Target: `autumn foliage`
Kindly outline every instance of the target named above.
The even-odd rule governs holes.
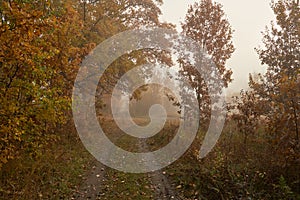
[[[300,122],[300,82],[299,78],[300,66],[300,24],[299,15],[300,17],[299,1],[281,1],[272,4],[272,8],[276,16],[276,24],[272,23],[271,28],[267,28],[263,35],[263,42],[264,46],[256,49],[262,63],[268,66],[266,74],[260,76],[259,80],[255,81],[250,75],[250,86],[254,93],[259,98],[256,103],[263,104],[260,109],[261,115],[266,117],[266,130],[269,135],[274,146],[274,153],[279,155],[273,160],[279,159],[279,165],[290,165],[299,164],[300,152],[299,126]]]
[[[1,1],[1,20],[0,60],[1,108],[0,106],[1,136],[0,148],[1,154],[0,165],[17,156],[24,151],[28,152],[33,156],[37,154],[40,147],[56,138],[55,131],[55,127],[59,124],[63,124],[66,120],[66,110],[70,102],[70,98],[67,93],[68,87],[65,79],[63,75],[74,73],[80,61],[78,58],[80,54],[79,49],[73,46],[70,35],[74,38],[80,34],[77,26],[70,26],[76,19],[75,13],[71,7],[64,7],[64,4],[55,15],[48,1],[27,3],[6,1]]]
[[[232,80],[231,78],[232,72],[226,64],[226,61],[230,58],[235,49],[233,43],[232,38],[233,30],[227,18],[226,17],[221,4],[208,0],[204,0],[199,3],[195,3],[189,7],[184,21],[182,24],[183,34],[188,37],[193,39],[199,46],[205,50],[216,66],[217,72],[211,69],[205,70],[206,73],[200,74],[190,60],[181,58],[179,60],[181,67],[180,73],[189,80],[191,85],[196,92],[200,111],[200,118],[202,122],[202,128],[206,128],[210,115],[210,97],[208,93],[208,88],[204,76],[209,76],[211,80],[210,81],[215,83],[214,88],[219,80],[212,80],[216,77],[213,74],[219,73],[221,81],[226,88]]]
[[[58,147],[63,152],[55,154],[49,165],[53,165],[68,151],[64,145],[72,137],[79,141],[72,122],[71,107],[71,96],[75,77],[84,57],[89,54],[94,47],[109,37],[126,30],[142,27],[161,27],[174,29],[174,25],[159,21],[161,0],[40,0],[1,0],[0,5],[0,170],[2,177],[14,177],[15,168],[10,169],[10,163],[17,162],[23,158],[30,158],[30,167],[37,160],[35,168],[19,166],[26,175],[28,168],[33,175],[40,166],[52,177],[55,173],[55,169],[45,167],[40,159],[50,146]],[[262,34],[262,46],[255,48],[262,65],[267,66],[265,74],[249,75],[249,89],[243,90],[228,103],[228,117],[222,136],[216,147],[206,159],[198,160],[198,152],[201,136],[197,138],[193,145],[180,162],[186,164],[184,168],[179,163],[179,170],[172,171],[186,195],[193,199],[299,199],[300,141],[300,74],[300,10],[299,0],[278,0],[271,3],[276,19]],[[191,38],[207,51],[208,57],[214,61],[225,87],[230,86],[232,72],[227,63],[235,49],[233,43],[233,30],[220,3],[209,0],[200,0],[189,7],[185,18],[181,25],[183,35]],[[98,84],[96,108],[104,108],[103,96],[110,95],[113,88],[123,74],[134,67],[147,63],[156,63],[170,66],[174,65],[170,52],[148,49],[130,52],[116,59],[104,73]],[[191,60],[178,56],[176,61],[181,75],[189,80],[193,90],[186,93],[196,94],[204,129],[209,123],[211,107],[207,84],[201,74],[195,69]],[[0,187],[0,192],[7,190],[31,191],[17,184],[8,184],[10,180],[2,180]],[[132,95],[133,104],[140,104],[139,100],[146,87],[142,87]],[[44,174],[39,177],[39,183],[44,183]],[[62,159],[61,166],[72,159]],[[178,101],[170,94],[169,100]],[[30,193],[19,196],[33,197]],[[174,102],[175,106],[180,106],[179,102]],[[7,192],[8,197],[15,195]],[[170,136],[161,134],[170,140]],[[214,74],[212,69],[209,73]],[[151,104],[150,99],[147,106]]]

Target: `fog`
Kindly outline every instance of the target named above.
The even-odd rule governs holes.
[[[266,66],[262,66],[254,49],[261,44],[262,36],[261,32],[264,31],[266,26],[269,26],[271,21],[274,20],[274,14],[270,7],[270,0],[263,1],[259,0],[246,1],[246,0],[237,1],[229,0],[216,0],[223,5],[223,9],[230,23],[235,31],[233,37],[233,41],[236,49],[232,56],[232,58],[227,61],[227,69],[231,68],[233,72],[233,77],[234,81],[230,84],[227,90],[228,94],[239,92],[242,89],[247,89],[248,81],[249,74],[254,72],[261,73],[265,73]],[[161,8],[163,13],[161,20],[173,23],[177,25],[177,28],[180,32],[180,22],[184,21],[184,18],[189,5],[197,1],[193,0],[164,0],[164,4]]]

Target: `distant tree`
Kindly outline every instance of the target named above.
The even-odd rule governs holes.
[[[256,132],[258,128],[260,119],[260,114],[259,100],[255,93],[252,91],[246,91],[242,90],[239,96],[237,96],[233,97],[233,101],[231,104],[231,108],[229,108],[233,111],[231,117],[236,123],[237,125],[238,132],[244,135],[244,140],[243,142],[246,150],[246,147],[249,136],[253,136]]]

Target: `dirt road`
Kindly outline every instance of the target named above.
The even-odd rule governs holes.
[[[185,199],[176,194],[176,186],[174,185],[172,180],[165,171],[161,170],[149,173],[139,174],[124,173],[107,167],[95,160],[94,163],[90,170],[82,177],[82,183],[77,188],[76,192],[72,195],[71,199],[78,200],[95,199],[134,199],[138,199],[145,200],[149,199],[162,200],[167,200],[171,199],[178,200]],[[130,145],[128,141],[124,135],[114,124],[110,124],[109,127],[110,136],[116,143],[125,143],[131,148],[137,148],[139,152],[145,152],[149,151],[148,144],[144,141],[139,141],[134,145]]]

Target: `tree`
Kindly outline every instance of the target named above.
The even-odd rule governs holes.
[[[258,128],[259,123],[260,119],[260,113],[259,102],[255,92],[251,91],[245,91],[243,89],[240,93],[240,96],[237,96],[233,97],[233,102],[232,102],[230,110],[232,111],[231,119],[235,121],[237,125],[238,132],[244,135],[244,140],[243,142],[246,150],[247,141],[249,137],[250,136],[255,134]]]
[[[272,22],[271,28],[266,28],[266,30],[263,34],[263,41],[264,47],[255,48],[262,63],[268,66],[266,74],[260,77],[260,81],[258,82],[254,81],[252,77],[250,77],[250,86],[265,103],[265,114],[267,121],[268,133],[273,136],[272,141],[280,152],[284,153],[286,161],[290,159],[294,160],[299,154],[299,114],[300,104],[299,100],[300,95],[299,91],[300,87],[299,75],[300,67],[300,22],[299,1],[289,0],[280,0],[277,2],[272,2],[271,6],[276,16],[276,23]]]
[[[98,45],[106,39],[120,32],[135,28],[144,27],[151,27],[155,26],[162,27],[168,27],[172,28],[173,26],[159,21],[159,16],[161,12],[158,5],[162,4],[162,0],[112,0],[106,0],[102,1],[97,0],[93,1],[78,1],[76,7],[81,16],[84,26],[83,32],[85,40],[84,43],[93,43],[94,45]],[[105,72],[99,81],[97,93],[97,107],[102,107],[101,96],[103,95],[110,94],[117,82],[124,73],[137,66],[147,63],[163,62],[170,65],[170,60],[166,53],[161,51],[150,49],[145,49],[141,50],[137,50],[123,55],[114,61]],[[138,90],[132,95],[137,100],[142,90]]]
[[[74,46],[75,38],[80,38],[80,30],[76,25],[78,16],[70,4],[62,4],[56,11],[50,1],[1,1],[0,8],[2,20],[1,22],[0,59],[0,100],[1,104],[0,111],[0,150],[1,154],[0,161],[0,166],[7,161],[16,157],[21,153],[26,152],[33,156],[37,155],[42,146],[56,139],[55,129],[58,125],[65,124],[67,117],[65,113],[70,104],[70,87],[65,78],[71,78],[78,68],[80,60],[82,49]]]
[[[226,88],[231,79],[232,71],[225,68],[226,62],[234,51],[234,47],[232,41],[232,35],[233,31],[228,21],[225,17],[225,14],[222,8],[221,4],[212,2],[211,0],[203,0],[199,3],[196,3],[190,6],[186,15],[185,21],[182,25],[183,30],[183,34],[191,38],[199,44],[204,49],[205,49],[212,60],[216,65]],[[187,60],[180,58],[179,61],[182,67],[181,74],[187,77],[195,91],[196,92],[202,120],[205,119],[207,120],[210,115],[210,104],[207,87],[202,76],[205,75],[199,73],[194,67],[189,60]],[[210,75],[215,72],[209,71]]]

